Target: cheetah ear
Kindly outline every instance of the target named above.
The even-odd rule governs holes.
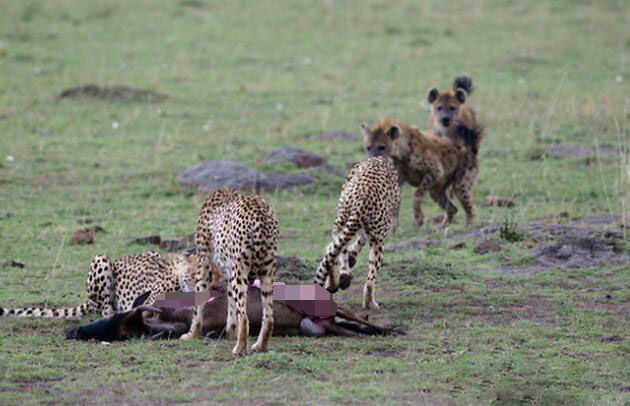
[[[400,128],[397,126],[393,126],[389,128],[386,133],[392,140],[394,140],[398,138],[400,134]]]
[[[135,299],[132,305],[132,308],[135,308],[144,304],[145,301],[147,300],[151,293],[151,291],[148,291],[139,296]]]
[[[464,89],[460,88],[457,88],[455,91],[455,96],[458,101],[463,104],[464,103],[465,103],[467,93]]]
[[[370,134],[370,130],[368,125],[365,123],[360,123],[360,127],[364,133],[364,134],[368,135]]]
[[[427,95],[427,99],[430,104],[431,104],[438,98],[439,94],[439,90],[437,88],[434,88],[430,89]]]

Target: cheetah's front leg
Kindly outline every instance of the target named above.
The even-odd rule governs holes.
[[[210,266],[208,258],[204,257],[205,258],[200,258],[197,267],[196,277],[195,292],[201,292],[207,289],[207,281],[209,277],[209,272]],[[189,332],[181,336],[180,339],[187,340],[201,336],[201,332],[203,319],[203,312],[204,306],[202,305],[194,307],[191,327]]]

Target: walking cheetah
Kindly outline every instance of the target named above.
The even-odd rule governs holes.
[[[92,261],[88,272],[87,285],[88,298],[86,302],[76,307],[55,309],[33,307],[12,309],[0,308],[0,316],[36,317],[59,318],[78,318],[90,313],[100,313],[104,318],[115,313],[132,309],[135,299],[142,295],[146,298],[145,302],[150,304],[158,294],[169,291],[192,290],[193,286],[193,273],[196,267],[196,256],[183,254],[167,254],[163,256],[156,252],[150,251],[144,253],[127,256],[113,261],[105,256],[96,256]]]
[[[467,98],[473,91],[472,79],[466,76],[462,76],[454,79],[451,90],[439,92],[437,88],[433,88],[428,92],[427,100],[432,106],[432,112],[429,118],[429,129],[434,131],[438,135],[447,137],[459,145],[463,145],[467,152],[467,166],[463,176],[452,186],[455,193],[464,194],[469,193],[479,171],[478,161],[477,157],[481,141],[483,137],[483,128],[477,121],[475,112],[469,104],[465,103]],[[472,214],[469,219],[468,224],[473,223],[475,218],[473,205],[471,206]]]
[[[273,285],[276,267],[275,255],[279,231],[275,215],[270,207],[261,197],[254,195],[247,195],[224,189],[210,194],[202,208],[196,229],[195,238],[198,258],[195,291],[208,290],[207,283],[210,277],[210,267],[214,266],[212,272],[212,286],[217,286],[221,277],[219,270],[228,278],[228,311],[226,329],[228,336],[233,336],[236,329],[237,343],[231,352],[235,355],[246,354],[249,329],[249,323],[246,309],[248,285],[258,278],[260,282],[263,311],[262,327],[256,342],[252,347],[253,351],[267,351],[273,327]],[[203,306],[197,306],[193,314],[193,321],[190,331],[180,338],[189,339],[200,335],[203,318]]]
[[[458,145],[447,138],[438,136],[432,133],[424,133],[418,129],[400,122],[392,117],[382,117],[371,129],[365,124],[361,124],[364,134],[364,146],[369,156],[384,156],[391,157],[398,171],[398,180],[400,187],[406,182],[417,188],[413,197],[414,225],[419,228],[424,222],[424,216],[421,206],[422,197],[429,191],[432,198],[448,213],[443,224],[449,225],[458,210],[451,202],[445,192],[449,186],[461,180],[468,165],[468,155],[464,147]],[[463,184],[461,188],[455,188],[455,193],[462,204],[467,214],[468,221],[471,222],[474,215],[472,203],[468,189]],[[399,209],[398,205],[395,216],[397,224]]]
[[[328,246],[325,254],[314,277],[314,283],[324,286],[325,281],[328,290],[334,293],[339,287],[346,289],[350,284],[352,278],[351,269],[356,262],[356,257],[367,241],[370,245],[369,270],[363,293],[363,308],[379,309],[379,304],[374,300],[376,278],[383,261],[383,244],[392,227],[395,211],[400,203],[400,192],[396,167],[387,157],[372,157],[354,166],[348,173],[338,202],[337,215],[333,232],[333,240]],[[347,244],[357,235],[357,239],[348,249]],[[342,270],[338,269],[338,259]]]

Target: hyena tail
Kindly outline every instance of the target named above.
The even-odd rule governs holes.
[[[472,80],[470,77],[466,76],[459,76],[454,79],[452,87],[453,87],[453,91],[459,88],[465,90],[468,95],[471,95],[474,89],[473,87]]]
[[[482,126],[470,127],[463,124],[459,124],[456,129],[458,137],[462,139],[467,148],[471,150],[474,155],[477,155],[484,135],[484,129]]]
[[[88,302],[85,303],[73,308],[66,308],[54,309],[30,307],[31,308],[12,308],[12,309],[0,307],[0,316],[5,317],[31,317],[54,318],[67,319],[74,318],[78,318],[95,311],[92,305]]]

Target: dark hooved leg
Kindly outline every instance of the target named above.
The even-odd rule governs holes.
[[[264,275],[260,277],[261,295],[263,313],[262,318],[262,326],[257,341],[252,347],[252,351],[267,351],[269,345],[269,341],[272,334],[274,321],[273,316],[273,285],[276,266],[275,257],[269,258],[269,264],[264,272]]]
[[[370,239],[370,246],[369,267],[367,281],[364,286],[363,309],[378,309],[379,307],[378,303],[374,300],[375,292],[375,281],[379,270],[383,262],[383,242],[376,239]]]

